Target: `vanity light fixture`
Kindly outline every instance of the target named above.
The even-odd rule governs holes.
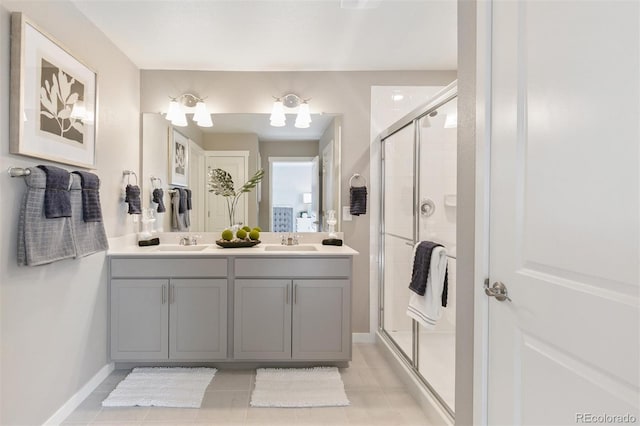
[[[199,127],[212,127],[213,123],[209,112],[203,98],[202,98],[190,93],[185,93],[176,98],[170,98],[169,104],[165,118],[170,121],[174,126],[181,127],[187,126],[186,113],[193,114],[193,120]]]
[[[276,127],[283,127],[286,123],[285,108],[292,109],[298,107],[298,112],[295,123],[295,128],[308,128],[312,120],[311,119],[308,101],[311,99],[302,99],[297,95],[291,93],[275,99],[270,117],[270,125]]]

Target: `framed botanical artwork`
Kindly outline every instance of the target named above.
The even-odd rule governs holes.
[[[188,182],[189,139],[184,135],[172,128],[170,128],[169,149],[169,169],[170,182],[172,185],[187,186]]]
[[[96,168],[96,139],[97,75],[94,71],[70,53],[54,39],[39,29],[20,12],[14,12],[11,16],[11,55],[10,152],[13,153],[86,168]]]

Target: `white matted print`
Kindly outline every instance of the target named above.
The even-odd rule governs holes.
[[[24,155],[87,168],[95,168],[96,163],[95,154],[96,133],[97,79],[96,73],[70,54],[56,41],[40,30],[21,13],[15,11],[12,15],[10,134],[11,138],[10,149],[11,153]]]
[[[188,173],[189,139],[184,135],[172,128],[170,128],[169,151],[170,182],[172,185],[187,186],[188,182]]]

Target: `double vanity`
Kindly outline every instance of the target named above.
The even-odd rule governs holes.
[[[150,247],[126,247],[109,251],[110,301],[110,354],[114,362],[153,363],[221,362],[230,363],[305,363],[318,361],[341,364],[351,360],[351,293],[352,257],[358,253],[345,245],[340,247],[309,244],[286,246],[275,244],[262,244],[248,248],[221,248],[213,244],[186,246],[163,244]]]

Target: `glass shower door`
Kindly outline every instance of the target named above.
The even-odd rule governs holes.
[[[414,185],[415,135],[413,123],[385,139],[382,147],[384,151],[383,242],[384,269],[383,280],[384,297],[383,328],[408,359],[413,361],[413,328],[412,321],[406,314],[410,293],[408,286],[411,279],[413,244],[415,231],[414,208]]]
[[[419,193],[420,205],[428,203],[434,207],[426,212],[419,208],[418,232],[420,241],[433,241],[441,244],[446,248],[448,257],[448,300],[441,317],[434,328],[428,330],[418,324],[418,372],[449,408],[453,410],[455,403],[455,335],[456,251],[457,131],[456,127],[457,115],[457,97],[439,107],[422,120],[419,135],[420,152]]]

